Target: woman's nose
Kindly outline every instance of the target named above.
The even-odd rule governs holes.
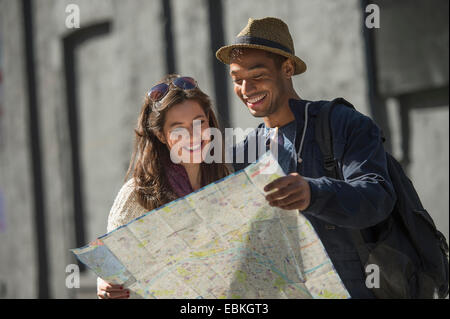
[[[201,123],[199,120],[198,122],[194,121],[193,125],[190,129],[189,132],[190,136],[190,140],[191,144],[195,144],[196,142],[201,141],[202,137],[202,128]]]

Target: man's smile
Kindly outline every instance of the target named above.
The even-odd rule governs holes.
[[[246,101],[247,106],[252,108],[259,105],[264,101],[267,96],[267,93],[263,94],[259,94],[254,96],[250,98],[247,98]]]

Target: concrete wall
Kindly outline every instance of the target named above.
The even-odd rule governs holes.
[[[381,28],[375,32],[379,87],[381,93],[386,96],[393,96],[436,87],[448,86],[449,80],[449,53],[448,49],[449,29],[448,15],[449,1],[445,0],[431,0],[427,1],[415,0],[403,0],[393,1],[379,0],[374,2],[380,6],[381,13],[380,22]]]
[[[390,127],[396,144],[393,151],[399,160],[410,156],[410,163],[406,167],[425,207],[430,213],[439,229],[449,238],[449,183],[448,179],[449,165],[448,137],[449,133],[449,115],[448,97],[449,75],[448,63],[449,59],[449,25],[448,10],[449,2],[445,0],[432,0],[428,1],[412,0],[388,1],[387,0],[373,1],[378,4],[381,11],[380,28],[374,32],[379,91],[382,96],[394,100],[387,106],[390,117]],[[405,135],[401,133],[402,124],[410,127],[410,134]],[[398,115],[403,112],[403,116]]]
[[[42,30],[38,55],[42,60],[60,65],[53,75],[47,73],[52,69],[47,67],[45,62],[39,64],[39,74],[42,81],[47,84],[46,79],[60,84],[48,83],[48,87],[60,92],[64,92],[64,72],[62,68],[61,49],[62,38],[69,32],[60,21],[66,18],[63,13],[67,4],[74,3],[80,6],[82,27],[105,21],[111,22],[111,31],[107,34],[86,41],[76,48],[75,56],[77,84],[80,153],[82,190],[85,206],[86,241],[91,241],[105,232],[108,213],[115,196],[122,185],[124,176],[131,155],[133,136],[133,129],[145,94],[149,87],[164,74],[163,53],[160,46],[162,33],[159,21],[160,7],[157,1],[141,1],[132,2],[116,1],[49,1],[45,4],[39,4],[37,12],[37,25],[45,25],[44,21],[55,20],[51,25],[61,26],[47,31]],[[48,186],[60,190],[61,194],[54,199],[64,206],[50,205],[55,210],[49,213],[52,219],[58,215],[62,223],[73,215],[73,209],[66,204],[71,201],[70,182],[70,150],[67,150],[67,111],[62,108],[66,103],[64,95],[47,90],[41,90],[42,96],[41,105],[47,108],[45,127],[47,131],[46,141],[49,149],[53,149],[55,157],[45,160],[49,168],[59,163],[61,169],[60,181],[65,186],[59,187],[53,183]],[[51,249],[66,256],[64,259],[54,258],[56,264],[51,274],[58,277],[53,280],[55,293],[65,289],[63,282],[65,264],[75,261],[66,248],[73,248],[74,242],[72,238],[63,245],[56,244],[63,234],[59,232],[73,228],[73,221],[63,229],[53,220],[54,229],[50,233],[55,237],[49,242],[59,246]],[[56,177],[53,170],[47,169],[48,181],[52,180]],[[54,55],[48,55],[48,46],[57,48]],[[67,262],[56,262],[63,259]]]
[[[448,178],[449,170],[449,150],[448,146],[449,132],[449,105],[429,108],[416,108],[411,110],[409,116],[411,135],[409,138],[411,161],[409,165],[404,167],[415,187],[419,195],[423,205],[431,215],[437,227],[446,237],[448,243],[449,237],[449,182]],[[400,160],[405,157],[401,144],[405,142],[401,132],[401,127],[400,106],[398,102],[395,98],[390,98],[387,104],[389,123],[391,130],[391,137],[393,141],[393,155]]]
[[[173,33],[175,48],[176,70],[178,74],[192,76],[197,80],[200,88],[209,95],[213,95],[214,90],[212,68],[210,56],[210,39],[209,30],[208,9],[205,0],[193,0],[189,1],[181,0],[172,0],[173,24]]]
[[[411,112],[412,133],[411,158],[413,158],[410,169],[410,177],[415,186],[423,204],[433,218],[437,227],[446,237],[448,242],[449,236],[449,143],[449,105],[426,109],[416,109]]]
[[[86,241],[90,241],[106,232],[107,217],[113,201],[123,182],[124,175],[130,159],[134,135],[133,130],[146,92],[152,84],[164,75],[164,55],[161,45],[160,1],[45,1],[34,2],[35,44],[35,56],[42,143],[43,167],[46,195],[46,219],[50,257],[49,265],[51,296],[59,298],[74,297],[74,291],[65,288],[65,266],[76,261],[68,249],[75,248],[74,234],[70,136],[69,138],[63,48],[63,39],[73,31],[65,28],[66,4],[73,3],[79,5],[81,13],[81,28],[108,20],[112,26],[110,34],[81,43],[75,52],[79,126],[80,156],[82,171],[82,188],[85,206]],[[21,2],[17,1],[2,1],[2,33],[4,53],[5,111],[2,117],[5,145],[1,152],[1,188],[4,192],[7,230],[2,233],[1,257],[0,279],[8,280],[7,297],[36,297],[33,215],[32,186],[29,173],[30,163],[27,128],[24,122],[27,118],[24,60]],[[13,282],[23,282],[19,277],[32,283],[28,289],[14,289]],[[91,278],[86,284],[95,285]],[[18,269],[16,264],[28,271]]]
[[[4,200],[5,227],[0,233],[0,284],[2,288],[2,297],[17,298],[32,298],[37,296],[37,280],[36,276],[37,262],[37,257],[35,253],[35,243],[33,197],[29,133],[28,113],[26,87],[25,60],[23,42],[16,39],[21,39],[23,32],[22,20],[20,19],[21,9],[18,1],[1,1],[0,6],[0,27],[2,43],[2,60],[4,78],[8,78],[3,83],[4,94],[2,104],[3,108],[1,116],[2,136],[2,148],[0,152],[0,187]],[[4,30],[8,30],[8,34],[5,34]]]

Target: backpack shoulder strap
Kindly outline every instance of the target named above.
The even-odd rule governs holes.
[[[331,126],[331,115],[333,110],[336,105],[341,104],[349,107],[355,110],[354,106],[343,98],[338,98],[322,105],[317,117],[315,127],[315,138],[322,153],[325,172],[325,175],[330,178],[339,179],[344,179],[339,169],[334,155],[333,146],[333,140]],[[362,265],[364,268],[369,256],[369,252],[361,233],[359,230],[349,230],[358,252],[359,257]]]
[[[332,111],[337,104],[342,104],[354,109],[354,106],[343,98],[337,98],[322,105],[316,120],[315,131],[315,138],[319,146],[323,156],[324,168],[325,168],[326,176],[332,178],[337,179],[341,179],[341,175],[338,169],[337,161],[334,156],[333,147],[333,141],[331,127],[331,122],[330,117]]]

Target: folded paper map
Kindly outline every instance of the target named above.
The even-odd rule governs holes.
[[[319,238],[308,220],[296,210],[288,211],[269,206],[264,197],[263,187],[273,180],[285,175],[278,163],[269,151],[256,162],[246,168],[184,197],[160,207],[101,237],[84,247],[71,250],[79,259],[105,281],[115,284],[121,284],[136,296],[146,298],[350,298]]]

